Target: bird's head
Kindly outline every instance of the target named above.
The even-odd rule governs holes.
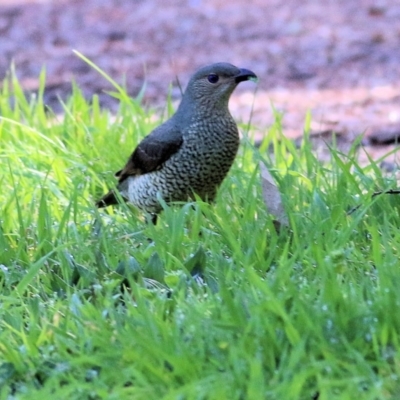
[[[203,106],[217,108],[223,108],[227,107],[230,96],[239,83],[248,80],[257,80],[255,73],[249,70],[238,68],[228,63],[217,63],[203,67],[198,70],[191,78],[185,91],[184,96],[182,101],[184,108],[190,104],[194,101],[196,106]]]

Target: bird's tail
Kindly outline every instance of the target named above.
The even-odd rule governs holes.
[[[119,204],[120,201],[118,200],[122,197],[116,195],[115,191],[111,190],[106,194],[101,198],[101,199],[96,202],[96,207],[101,208],[103,208],[112,205]]]

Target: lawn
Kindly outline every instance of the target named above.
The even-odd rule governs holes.
[[[221,189],[214,205],[198,202],[170,207],[166,206],[155,227],[138,211],[126,205],[98,211],[93,203],[115,183],[113,172],[119,170],[137,143],[161,121],[160,113],[142,107],[140,97],[130,100],[123,88],[116,86],[115,94],[120,104],[116,113],[100,108],[97,96],[87,101],[76,86],[61,115],[55,115],[43,105],[44,73],[40,77],[42,85],[38,95],[26,96],[12,72],[1,89],[0,109],[0,399],[166,399],[371,400],[400,399],[400,264],[399,197],[392,195],[371,196],[374,191],[397,188],[395,175],[383,175],[376,161],[363,168],[356,163],[355,150],[346,156],[331,148],[331,162],[323,164],[314,157],[307,135],[300,149],[282,136],[279,113],[259,149],[252,145],[252,129],[243,121],[244,138],[235,163]],[[278,182],[290,225],[277,231],[262,199],[259,162],[264,162]],[[163,119],[173,110],[167,98]]]

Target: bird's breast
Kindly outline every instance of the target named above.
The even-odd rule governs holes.
[[[184,145],[197,147],[199,151],[204,152],[213,152],[211,153],[227,150],[235,150],[236,152],[239,142],[239,138],[237,126],[233,119],[229,115],[229,118],[220,118],[208,120],[202,120],[191,124],[183,136],[184,141]]]
[[[218,120],[208,124],[207,121],[201,121],[190,126],[183,136],[183,143],[181,149],[171,160],[170,167],[166,170],[179,171],[180,177],[183,177],[187,185],[200,195],[204,194],[207,195],[215,190],[220,184],[228,172],[233,162],[237,152],[239,144],[239,137],[237,127],[233,120],[227,122]]]

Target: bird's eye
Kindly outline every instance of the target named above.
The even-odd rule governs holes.
[[[219,76],[215,74],[209,74],[207,78],[210,83],[214,84],[218,82],[219,78]]]

